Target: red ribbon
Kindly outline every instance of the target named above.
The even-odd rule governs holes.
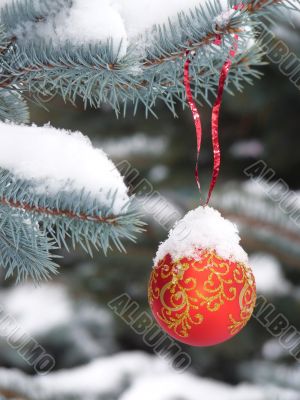
[[[221,157],[219,139],[219,119],[221,106],[225,85],[232,63],[234,57],[235,57],[238,47],[238,35],[234,34],[234,44],[230,52],[228,57],[221,70],[217,94],[217,98],[213,107],[212,112],[211,132],[214,157],[214,164],[212,177],[207,198],[205,205],[209,203],[210,199],[218,178],[220,169]],[[202,138],[202,127],[200,115],[193,97],[191,88],[190,69],[191,60],[187,57],[184,67],[184,82],[188,103],[193,115],[196,132],[197,142],[197,158],[195,170],[195,177],[199,191],[201,192],[201,187],[199,177],[199,172],[198,163],[200,154]],[[220,43],[217,37],[215,44],[220,44]]]

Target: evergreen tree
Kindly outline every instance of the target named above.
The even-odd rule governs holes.
[[[144,108],[146,116],[155,113],[155,105],[160,99],[176,116],[176,104],[186,105],[186,90],[183,83],[183,66],[188,53],[191,58],[191,78],[194,95],[198,102],[204,101],[210,103],[218,87],[220,71],[238,35],[238,53],[233,60],[227,83],[227,91],[242,90],[245,83],[250,83],[262,73],[255,68],[265,63],[263,57],[266,49],[259,37],[276,15],[280,15],[298,7],[288,1],[268,0],[231,0],[227,3],[212,1],[180,13],[165,23],[157,25],[127,40],[115,38],[108,34],[107,39],[94,40],[90,38],[78,41],[68,37],[63,41],[57,39],[63,32],[58,25],[73,8],[73,0],[18,0],[9,2],[1,8],[0,45],[1,76],[0,81],[0,119],[6,123],[1,125],[3,147],[6,152],[5,144],[9,135],[15,135],[15,147],[19,146],[17,138],[24,133],[30,141],[38,128],[23,126],[30,121],[28,102],[33,101],[42,106],[49,99],[57,95],[73,103],[79,98],[85,106],[101,107],[106,104],[113,108],[117,115],[126,113],[129,106],[136,112],[140,104]],[[140,231],[142,226],[133,199],[128,198],[120,207],[115,206],[119,202],[120,187],[112,181],[105,188],[97,187],[106,195],[100,198],[92,192],[89,184],[72,182],[72,177],[64,176],[64,184],[53,192],[48,181],[42,191],[40,179],[55,179],[52,175],[31,174],[23,170],[21,161],[17,157],[11,165],[0,158],[0,215],[0,259],[8,277],[16,271],[18,280],[28,276],[38,280],[57,270],[50,253],[59,246],[79,243],[91,254],[93,246],[107,251],[113,243],[118,249],[123,250],[121,239],[126,238],[134,240],[135,233]],[[44,152],[45,159],[52,156],[42,145],[36,152]],[[78,165],[89,162],[83,153],[78,159]],[[40,163],[35,162],[36,170],[48,162]],[[102,175],[111,173],[98,170],[94,174]],[[98,159],[105,159],[105,155],[101,154]]]

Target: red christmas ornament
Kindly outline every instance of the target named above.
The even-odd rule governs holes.
[[[211,346],[229,340],[244,328],[251,316],[255,305],[256,297],[255,280],[250,268],[243,263],[224,259],[217,255],[215,250],[201,250],[196,260],[191,258],[182,258],[174,261],[169,253],[156,265],[152,272],[149,284],[149,301],[154,317],[163,330],[178,341],[194,346]]]
[[[251,270],[247,265],[247,255],[239,244],[240,240],[236,227],[208,206],[209,201],[217,180],[220,168],[219,117],[223,94],[227,77],[234,57],[238,48],[238,36],[234,34],[234,45],[230,51],[230,55],[221,69],[217,98],[212,111],[212,125],[211,130],[214,153],[214,166],[212,178],[205,206],[188,213],[179,224],[175,225],[168,238],[160,247],[157,254],[154,268],[151,275],[148,294],[150,306],[154,316],[160,326],[172,337],[184,343],[195,346],[211,346],[227,341],[238,333],[245,327],[253,312],[256,300],[255,280]],[[197,143],[197,160],[195,174],[198,187],[201,193],[198,169],[198,161],[200,153],[202,137],[202,128],[200,115],[193,97],[191,87],[189,50],[184,67],[184,82],[188,104],[192,112],[196,131]],[[186,235],[180,239],[182,223]],[[216,38],[215,44],[219,44],[219,38]]]

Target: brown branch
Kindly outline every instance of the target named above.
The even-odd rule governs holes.
[[[216,25],[216,33],[209,33],[199,41],[194,43],[190,43],[188,47],[189,51],[196,51],[200,48],[204,46],[209,45],[213,43],[217,36],[223,36],[227,34],[241,33],[241,28],[233,28],[229,22],[225,27],[221,28]],[[186,53],[186,49],[173,53],[168,56],[162,56],[153,60],[145,60],[143,63],[143,67],[147,68],[159,65],[169,61],[173,61],[177,59],[182,59]]]
[[[5,46],[3,46],[0,50],[0,56],[4,56],[9,50],[14,43],[15,43],[17,39],[16,36],[15,36],[10,39],[6,44],[5,42]]]
[[[255,0],[250,3],[246,5],[245,4],[245,8],[250,14],[253,13],[254,13],[269,5],[269,0],[261,0],[257,2]],[[283,3],[285,1],[283,0],[272,0],[272,3],[275,4]]]
[[[84,213],[76,213],[66,210],[55,210],[47,208],[41,207],[37,207],[26,203],[22,203],[18,201],[8,200],[3,197],[0,201],[0,204],[13,208],[23,210],[28,212],[32,212],[40,214],[44,214],[49,216],[53,216],[64,217],[71,219],[75,219],[83,221],[102,223],[106,223],[112,225],[117,225],[117,218],[114,216],[101,217],[96,215],[92,216]]]
[[[28,400],[30,399],[26,397],[26,398],[22,395],[16,392],[9,390],[0,390],[0,395],[4,396],[7,399],[24,400]]]

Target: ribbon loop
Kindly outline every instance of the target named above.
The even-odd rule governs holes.
[[[195,174],[196,182],[201,195],[201,187],[199,177],[199,170],[198,163],[200,154],[202,139],[202,125],[200,115],[198,111],[197,106],[193,98],[191,87],[190,73],[189,72],[191,62],[190,58],[187,58],[184,68],[184,81],[187,97],[188,103],[193,115],[196,132],[197,144],[197,158],[195,168]]]
[[[219,122],[220,112],[223,96],[226,81],[235,56],[238,48],[238,35],[234,34],[234,43],[230,51],[228,59],[225,62],[222,67],[220,75],[216,101],[215,102],[212,110],[211,131],[213,149],[214,159],[214,164],[212,176],[207,198],[205,205],[208,205],[219,175],[221,162],[221,154],[219,140]],[[187,100],[193,116],[197,140],[197,157],[195,169],[195,178],[201,196],[201,188],[199,176],[199,168],[198,163],[201,149],[202,137],[202,127],[201,118],[192,94],[191,86],[190,69],[191,60],[188,56],[190,52],[187,52],[187,56],[184,67],[184,83],[186,91]]]

